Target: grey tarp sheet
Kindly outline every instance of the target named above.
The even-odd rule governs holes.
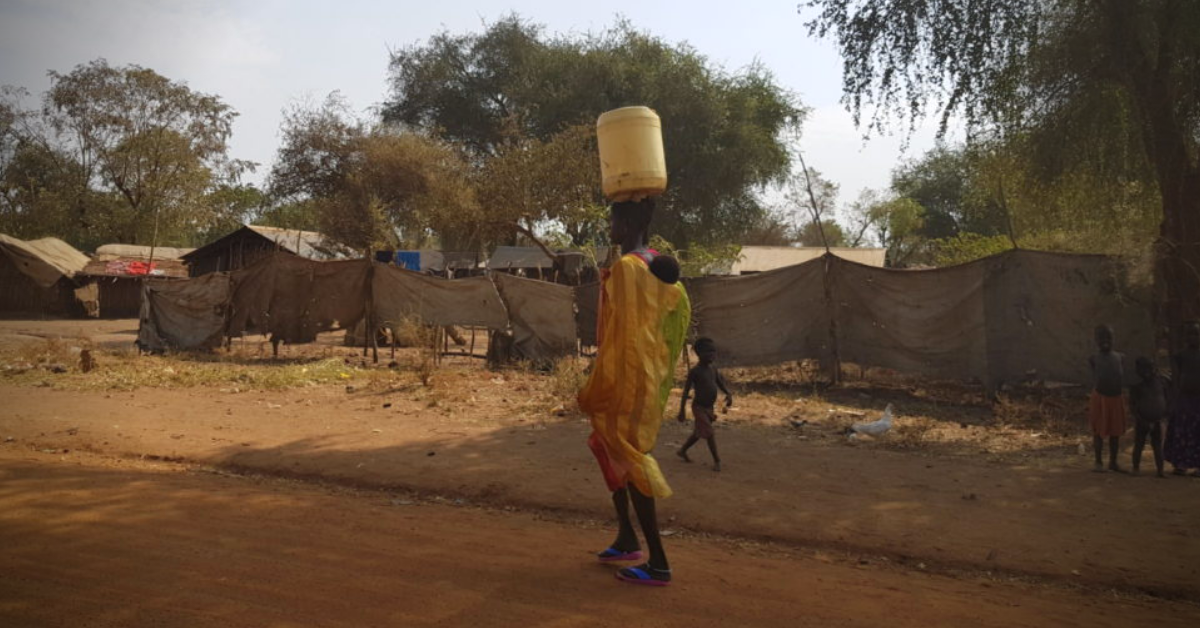
[[[986,380],[988,370],[983,291],[984,267],[977,263],[926,271],[894,270],[862,265],[835,257],[830,258],[834,300],[838,329],[840,360],[862,365],[886,367],[897,371],[936,377]]]
[[[335,328],[352,328],[364,315],[369,290],[368,279],[371,261],[365,260],[345,260],[320,262],[280,253],[276,253],[232,274],[232,289],[229,334],[234,336],[246,333],[264,333],[288,343],[301,343],[314,341],[317,333]]]
[[[142,350],[158,352],[168,348],[181,349],[213,348],[220,345],[224,336],[227,306],[230,294],[230,277],[225,273],[211,273],[194,279],[177,281],[156,279],[143,281],[139,331],[137,343]]]
[[[502,330],[508,327],[508,316],[495,286],[488,278],[483,276],[460,279],[445,279],[405,270],[382,264],[376,264],[372,283],[374,319],[382,326],[391,325],[411,316],[433,325],[454,325],[475,326]]]
[[[1013,251],[976,262],[986,268],[985,295],[989,372],[994,382],[1017,381],[1034,371],[1037,379],[1066,382],[1086,383],[1091,380],[1086,358],[1095,352],[1093,329],[1101,323],[1114,327],[1117,350],[1129,356],[1126,375],[1133,376],[1133,359],[1138,356],[1155,357],[1154,327],[1150,309],[1151,295],[1149,287],[1133,287],[1127,279],[1126,266],[1117,259],[1098,255],[1082,255],[1021,251]]]
[[[542,362],[574,353],[576,349],[576,323],[574,309],[574,294],[571,288],[563,285],[528,279],[497,273],[492,276],[508,310],[513,336],[514,346],[519,356],[538,362]]]
[[[692,304],[696,336],[710,337],[718,344],[721,363],[742,366],[775,364],[807,358],[826,359],[830,356],[831,341],[828,310],[824,293],[823,275],[824,261],[820,259],[798,265],[756,274],[737,277],[710,277],[685,281]]]

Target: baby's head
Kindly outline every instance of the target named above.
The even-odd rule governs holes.
[[[681,273],[680,265],[674,256],[667,255],[657,255],[649,265],[649,269],[653,275],[665,283],[671,285],[678,283]]]

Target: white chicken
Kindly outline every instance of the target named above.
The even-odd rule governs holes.
[[[893,409],[891,404],[887,404],[882,417],[875,421],[863,423],[856,423],[846,429],[846,434],[851,438],[856,438],[858,434],[876,437],[883,435],[892,428],[893,418]]]

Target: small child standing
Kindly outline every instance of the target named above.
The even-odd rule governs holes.
[[[1185,348],[1173,356],[1172,363],[1175,397],[1167,430],[1164,451],[1165,459],[1172,464],[1176,475],[1184,475],[1188,469],[1200,468],[1200,323],[1192,322],[1184,327]]]
[[[1108,470],[1121,471],[1116,462],[1119,446],[1119,439],[1126,429],[1126,413],[1123,392],[1124,371],[1123,366],[1124,355],[1113,351],[1114,337],[1113,330],[1107,324],[1096,327],[1094,336],[1098,351],[1088,359],[1093,375],[1094,387],[1089,400],[1088,416],[1094,439],[1095,472],[1104,472],[1102,453],[1104,439],[1108,439],[1110,452]]]
[[[1140,381],[1129,388],[1130,406],[1135,419],[1135,444],[1132,453],[1132,474],[1138,474],[1141,457],[1148,436],[1150,438],[1157,474],[1160,478],[1165,477],[1163,472],[1164,462],[1162,447],[1162,425],[1167,413],[1167,380],[1158,374],[1152,361],[1144,357],[1139,357],[1136,362],[1135,368]]]
[[[686,451],[701,439],[706,440],[713,459],[713,470],[719,472],[721,467],[712,423],[716,421],[715,404],[719,390],[726,395],[725,408],[731,407],[733,401],[732,396],[714,363],[717,354],[715,343],[709,338],[703,337],[696,340],[693,346],[699,363],[689,371],[682,396],[678,421],[686,422],[686,405],[691,390],[695,388],[695,399],[692,406],[695,423],[694,431],[676,454],[686,462],[691,462]]]

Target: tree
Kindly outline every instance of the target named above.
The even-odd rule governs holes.
[[[776,209],[767,211],[749,228],[741,240],[741,244],[756,246],[788,246],[797,240],[793,217],[783,210]]]
[[[266,195],[255,186],[250,184],[228,184],[223,184],[208,192],[202,201],[203,205],[209,208],[204,221],[196,223],[191,244],[198,246],[208,243],[249,222],[263,211],[267,201]]]
[[[655,230],[675,242],[736,242],[766,210],[755,193],[764,185],[783,179],[791,162],[780,135],[801,120],[803,111],[762,67],[755,65],[736,73],[726,72],[686,45],[672,45],[621,23],[602,33],[580,36],[547,37],[540,28],[513,16],[490,25],[481,34],[455,35],[443,32],[424,43],[394,52],[390,65],[391,97],[383,109],[384,120],[412,126],[465,145],[478,162],[502,153],[511,134],[544,142],[576,124],[592,125],[601,112],[636,103],[654,108],[661,115],[670,181],[667,193],[660,200]]]
[[[544,141],[529,137],[515,137],[498,147],[495,155],[486,160],[478,178],[480,205],[486,209],[486,221],[500,240],[512,241],[515,237],[514,225],[532,233],[540,225],[552,225],[565,235],[569,245],[577,247],[605,238],[608,217],[597,193],[599,186],[599,168],[594,129],[591,125],[576,125],[567,128]]]
[[[866,107],[875,109],[869,127],[879,129],[890,119],[907,119],[911,126],[931,109],[941,117],[943,130],[951,117],[960,117],[973,135],[1020,136],[1031,145],[1044,180],[1082,171],[1142,182],[1156,190],[1161,207],[1156,276],[1164,289],[1163,318],[1172,328],[1200,311],[1200,212],[1200,4],[1189,0],[861,0],[811,0],[804,5],[819,10],[807,26],[813,34],[835,37],[845,63],[845,100],[858,120]]]
[[[873,192],[861,196],[850,208],[852,229],[852,235],[849,239],[850,246],[859,246],[869,235],[881,246],[886,248],[885,262],[888,267],[903,267],[921,260],[922,254],[926,248],[927,239],[924,235],[925,208],[911,198],[884,195]]]
[[[114,67],[102,59],[78,66],[66,74],[51,71],[52,87],[43,97],[41,110],[32,111],[21,108],[11,87],[5,93],[6,104],[0,107],[0,132],[9,138],[0,150],[13,159],[3,161],[7,212],[32,229],[53,227],[53,232],[84,248],[111,241],[139,244],[187,244],[194,233],[211,225],[219,208],[206,203],[206,196],[221,184],[233,184],[252,164],[227,157],[227,143],[236,113],[216,96],[200,93],[138,65]]]
[[[286,115],[282,127],[283,143],[270,175],[268,188],[279,209],[266,213],[271,219],[282,221],[288,218],[314,220],[324,234],[361,252],[379,247],[424,246],[440,235],[443,246],[478,246],[477,233],[484,223],[466,162],[455,148],[434,138],[385,125],[369,125],[354,118],[335,93],[317,107],[294,106]]]
[[[45,98],[43,109],[57,144],[76,157],[94,186],[114,192],[124,201],[119,211],[108,217],[107,225],[87,224],[128,243],[151,243],[160,230],[163,241],[180,242],[203,203],[198,202],[215,181],[234,179],[252,164],[227,158],[227,143],[236,113],[216,96],[202,94],[140,66],[112,67],[102,59],[78,66],[67,74],[49,72],[53,83]]]
[[[825,247],[826,243],[830,247],[843,247],[847,245],[846,237],[840,225],[832,220],[826,219],[820,222],[810,221],[804,224],[800,230],[798,236],[799,243],[803,246],[810,247]]]
[[[808,222],[796,232],[797,237],[804,246],[824,246],[827,239],[829,246],[844,246],[846,241],[845,234],[832,218],[835,214],[839,190],[838,185],[826,179],[814,168],[809,168],[794,175],[788,179],[785,196],[788,202],[793,208],[793,215],[810,217]],[[825,226],[829,226],[822,239],[821,232]]]
[[[986,199],[967,193],[973,182],[972,155],[966,148],[952,149],[945,146],[937,146],[918,159],[907,162],[896,169],[892,176],[892,191],[898,196],[910,198],[923,208],[925,217],[921,235],[929,239],[948,238],[964,231],[991,236],[1004,231],[1004,218],[995,204],[987,203]]]

